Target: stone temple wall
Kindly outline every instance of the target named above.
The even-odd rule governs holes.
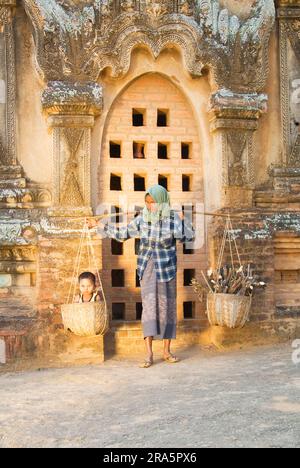
[[[135,274],[136,243],[131,241],[118,248],[113,242],[94,237],[93,242],[106,293],[111,321],[110,332],[103,338],[78,338],[63,329],[60,307],[67,299],[84,217],[100,213],[103,203],[125,210],[127,202],[134,209],[143,205],[143,188],[159,181],[170,189],[173,203],[180,207],[185,204],[210,212],[233,212],[236,238],[245,263],[251,261],[269,287],[255,296],[250,323],[242,330],[229,331],[208,326],[204,305],[200,303],[189,285],[190,279],[215,262],[224,223],[222,218],[206,217],[201,226],[202,245],[190,252],[179,246],[178,295],[178,347],[201,343],[230,344],[264,343],[289,338],[299,330],[300,254],[299,246],[300,170],[300,101],[299,46],[300,2],[296,0],[255,0],[141,1],[0,0],[0,344],[5,346],[6,360],[39,358],[62,364],[99,361],[108,353],[131,354],[142,351],[140,319],[141,309],[140,289]]]

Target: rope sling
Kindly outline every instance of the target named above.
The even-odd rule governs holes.
[[[61,305],[61,311],[65,330],[69,330],[79,336],[87,336],[104,335],[107,331],[109,327],[109,319],[106,300],[102,282],[99,270],[97,266],[95,253],[90,232],[88,228],[85,219],[83,229],[82,229],[78,248],[75,261],[72,279],[69,290],[67,304]],[[101,293],[100,302],[80,302],[75,303],[76,293],[78,286],[78,279],[83,256],[85,249],[87,253],[88,271],[90,272],[95,271],[95,275],[98,281],[98,288],[97,293]]]
[[[212,290],[211,286],[207,283],[211,292],[207,296],[207,313],[208,319],[211,325],[225,326],[231,328],[242,328],[249,319],[252,301],[252,296],[245,296],[241,295],[220,293]],[[226,246],[226,242],[229,242],[229,249],[232,271],[235,269],[234,252],[233,247],[237,256],[241,277],[245,280],[245,276],[240,254],[235,237],[234,238],[232,222],[230,216],[228,213],[217,263],[217,274],[219,278],[221,275],[222,267]]]

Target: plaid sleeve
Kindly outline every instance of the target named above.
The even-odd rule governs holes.
[[[124,242],[130,238],[135,238],[140,237],[140,216],[138,216],[126,226],[122,227],[118,227],[111,224],[106,224],[104,227],[104,232],[108,237],[116,240],[120,242]],[[100,228],[98,232],[103,233],[103,232]]]
[[[181,243],[188,242],[193,242],[195,239],[195,232],[192,224],[186,217],[182,220],[176,212],[174,214],[174,235],[175,239],[180,241]]]

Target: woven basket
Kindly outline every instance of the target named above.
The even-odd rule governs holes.
[[[207,313],[208,319],[211,325],[225,326],[231,328],[242,328],[249,319],[250,309],[251,309],[252,297],[246,296],[240,296],[229,294],[222,294],[210,293],[207,297]]]
[[[92,302],[90,303],[84,303],[66,304],[61,306],[61,311],[65,330],[69,330],[79,336],[87,336],[104,335],[108,329],[108,325],[109,321],[105,302]]]

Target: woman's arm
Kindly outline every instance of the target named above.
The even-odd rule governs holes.
[[[175,211],[174,216],[174,235],[175,239],[180,241],[182,243],[186,242],[186,243],[195,241],[195,231],[191,222],[185,218],[180,216]]]
[[[113,226],[112,224],[102,224],[102,228],[100,225],[97,230],[99,234],[103,234],[103,232],[110,238],[117,240],[115,241],[123,242],[131,238],[136,238],[140,237],[140,224],[141,216],[138,216],[126,226],[122,227]]]

